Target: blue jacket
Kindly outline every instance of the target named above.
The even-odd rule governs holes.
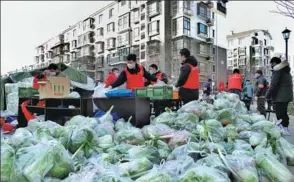
[[[254,97],[253,93],[254,95],[254,90],[252,84],[250,83],[246,83],[245,87],[246,89],[247,97],[253,98]]]

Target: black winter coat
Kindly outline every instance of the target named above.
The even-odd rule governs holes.
[[[266,98],[269,99],[271,98],[274,102],[289,102],[293,100],[293,90],[292,77],[290,73],[290,70],[289,63],[285,61],[284,61],[279,64],[275,66],[274,66],[272,75],[271,82],[269,89],[266,95]]]

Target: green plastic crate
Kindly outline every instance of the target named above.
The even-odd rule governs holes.
[[[173,97],[173,88],[168,86],[163,86],[161,87],[149,87],[136,89],[135,94],[136,97],[146,98],[155,99],[172,99]]]
[[[19,97],[21,98],[32,97],[38,94],[39,94],[39,93],[38,89],[31,88],[27,88],[19,87],[18,92]]]

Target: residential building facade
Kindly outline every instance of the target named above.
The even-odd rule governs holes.
[[[227,56],[227,64],[228,72],[231,73],[234,68],[239,68],[241,72],[246,78],[251,80],[254,79],[254,75],[257,70],[262,70],[266,78],[270,78],[270,74],[271,75],[269,62],[273,54],[274,48],[272,45],[272,36],[267,30],[255,29],[236,33],[232,32],[232,34],[227,36],[228,45]]]
[[[179,52],[181,48],[188,48],[197,59],[199,64],[201,77],[201,82],[206,81],[216,69],[216,60],[225,60],[226,54],[221,54],[225,58],[216,59],[215,50],[222,50],[215,44],[215,19],[216,13],[226,14],[226,5],[227,1],[223,0],[215,1],[168,1],[159,0],[137,1],[120,0],[111,3],[94,13],[84,20],[77,23],[50,40],[36,48],[36,62],[37,68],[44,67],[51,63],[55,63],[62,62],[71,66],[98,80],[104,80],[105,76],[112,68],[116,67],[121,70],[124,69],[124,62],[127,55],[131,53],[136,54],[138,60],[142,65],[147,66],[154,63],[174,81],[178,78],[180,69]]]

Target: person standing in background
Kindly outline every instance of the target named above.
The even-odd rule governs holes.
[[[178,80],[175,87],[179,88],[179,96],[183,102],[185,104],[191,101],[198,100],[199,98],[199,72],[198,63],[195,57],[190,55],[190,51],[187,48],[183,48],[180,52],[180,57],[182,66],[180,70],[180,74]]]
[[[229,76],[228,81],[228,92],[237,94],[241,100],[242,86],[242,75],[240,74],[240,70],[236,68],[236,69],[233,70],[233,74]]]
[[[117,68],[113,68],[111,72],[110,71],[105,81],[105,88],[109,87],[110,85],[116,81],[120,73],[119,74],[119,69]]]
[[[220,81],[219,84],[218,88],[218,92],[222,92],[226,91],[225,83],[222,81]]]
[[[265,101],[266,101],[265,96],[267,91],[268,83],[263,74],[262,70],[257,70],[255,74],[256,81],[255,88],[255,95],[257,98],[257,109],[260,113],[262,115],[266,116]]]
[[[290,103],[293,99],[293,88],[292,77],[290,73],[290,67],[288,62],[284,61],[282,62],[280,58],[276,57],[273,57],[270,62],[273,71],[269,89],[267,93],[266,94],[266,98],[268,99],[272,99],[275,105],[275,109],[277,118],[277,120],[281,120],[281,124],[279,126],[284,136],[285,135],[290,135],[290,132],[288,128],[289,124],[289,117],[287,112],[289,101]]]
[[[212,79],[208,79],[208,81],[204,83],[203,93],[207,95],[205,96],[210,96],[212,89],[211,90]]]
[[[155,64],[151,64],[149,67],[149,73],[154,76],[158,79],[165,83],[166,85],[168,82],[168,80],[167,75],[159,70],[158,71],[158,66]],[[153,85],[157,83],[156,82],[148,81],[148,79],[145,83],[145,86],[147,86],[151,84]]]
[[[244,98],[244,102],[246,107],[248,111],[250,111],[250,107],[252,102],[254,90],[252,85],[250,81],[251,80],[246,80],[245,87]]]

